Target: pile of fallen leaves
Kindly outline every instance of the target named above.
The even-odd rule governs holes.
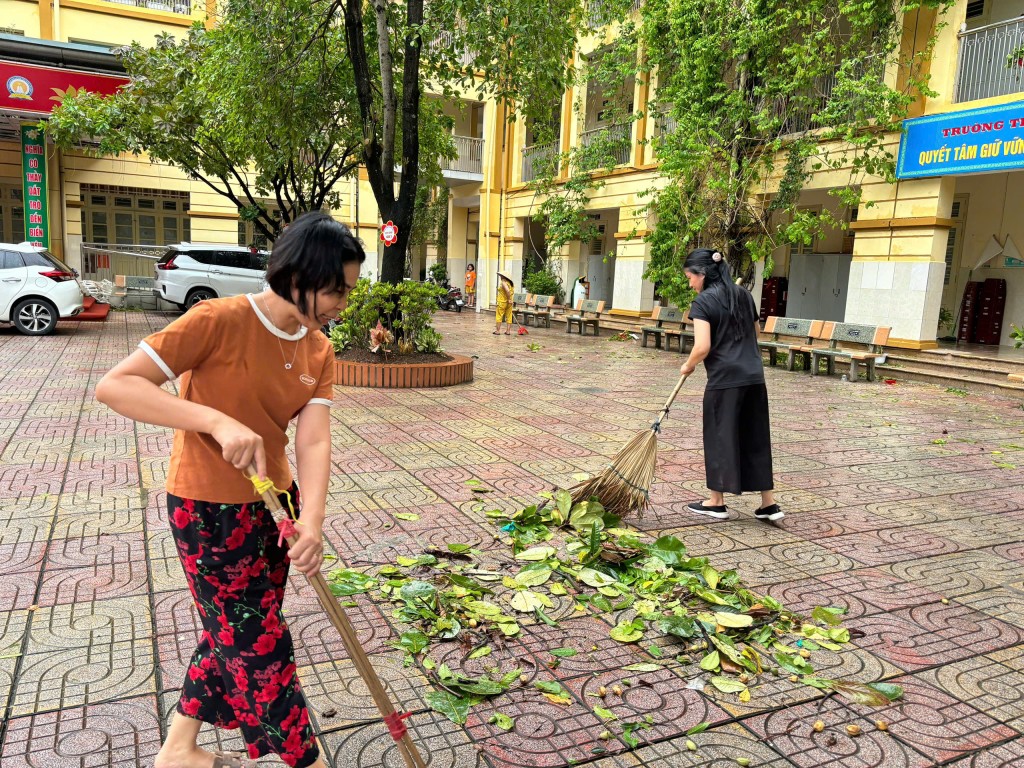
[[[808,619],[795,615],[769,596],[759,595],[744,586],[735,570],[718,571],[706,557],[691,557],[682,541],[674,536],[653,537],[624,526],[594,500],[574,504],[565,490],[545,496],[545,501],[510,514],[497,510],[487,511],[511,546],[516,570],[506,574],[479,566],[480,551],[463,544],[398,558],[372,576],[346,569],[333,572],[328,582],[339,597],[363,593],[392,604],[396,620],[409,627],[394,645],[405,652],[407,665],[417,657],[438,689],[426,695],[430,706],[461,725],[473,705],[529,683],[521,668],[502,674],[495,668],[479,678],[461,675],[423,655],[432,642],[459,642],[467,659],[485,658],[507,638],[521,633],[523,623],[558,625],[546,612],[554,607],[553,597],[573,599],[577,611],[625,614],[609,632],[618,643],[676,639],[679,652],[667,658],[661,645],[653,644],[646,650],[658,661],[624,667],[639,673],[695,663],[710,676],[706,684],[748,703],[753,688],[768,678],[789,675],[789,679],[869,705],[884,706],[903,696],[900,686],[835,680],[817,676],[809,660],[811,650],[839,651],[852,636],[841,624],[842,608],[817,607]],[[572,703],[569,694],[558,682],[536,682],[534,687],[555,706]],[[625,727],[620,735],[631,747],[639,743],[633,732],[652,727],[650,719]],[[513,728],[513,719],[498,713],[491,721],[502,728]],[[571,648],[550,649],[553,660],[577,653]],[[608,710],[596,706],[595,713],[610,724],[616,717]]]

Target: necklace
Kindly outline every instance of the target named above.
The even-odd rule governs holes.
[[[301,339],[296,340],[296,345],[291,362],[288,361],[283,348],[280,337],[274,334],[280,349],[285,369],[287,370],[291,370],[294,364]],[[264,296],[260,296],[265,309],[272,324],[277,328],[276,323]]]

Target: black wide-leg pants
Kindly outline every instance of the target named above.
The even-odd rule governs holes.
[[[767,389],[764,383],[733,388],[705,390],[703,405],[703,438],[707,486],[709,490],[733,494],[770,490],[774,488]]]

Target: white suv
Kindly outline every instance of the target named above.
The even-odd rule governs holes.
[[[236,246],[181,243],[171,246],[155,266],[155,278],[154,293],[157,298],[176,304],[184,311],[204,300],[263,291],[268,254]]]
[[[84,291],[76,273],[49,252],[26,243],[16,244],[0,243],[0,322],[13,323],[19,332],[28,335],[45,335],[53,332],[59,319],[73,317],[83,310]]]

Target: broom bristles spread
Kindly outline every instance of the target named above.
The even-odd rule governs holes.
[[[596,498],[606,510],[621,518],[635,512],[640,516],[650,505],[649,493],[656,465],[657,453],[657,436],[653,429],[647,429],[634,436],[603,471],[570,489],[573,504]]]

